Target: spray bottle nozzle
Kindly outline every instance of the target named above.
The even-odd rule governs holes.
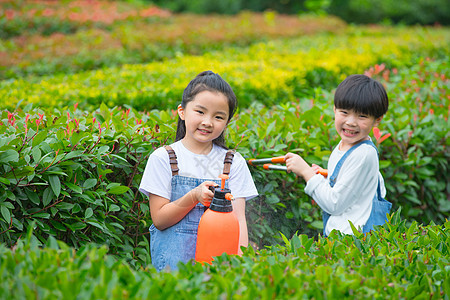
[[[221,174],[220,176],[219,174],[219,178],[221,178],[221,189],[224,190],[225,188],[225,180],[229,179],[229,176],[225,174]]]

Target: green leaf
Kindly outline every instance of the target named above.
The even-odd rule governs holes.
[[[84,229],[87,225],[85,223],[81,222],[77,222],[71,225],[71,226],[74,231],[76,230],[80,230]]]
[[[65,232],[67,229],[62,223],[52,220],[50,220],[50,222],[53,226],[55,228],[58,230]]]
[[[6,223],[7,222],[9,224],[11,220],[11,216],[10,212],[8,208],[2,205],[0,208],[1,213]]]
[[[38,163],[41,158],[41,149],[40,151],[39,147],[34,147],[34,149],[33,147],[31,151],[32,153],[33,158],[36,164],[37,163]]]
[[[352,231],[356,238],[357,237],[359,240],[363,235],[363,233],[359,232],[351,221],[350,220],[348,221],[351,227]]]
[[[85,213],[85,217],[86,219],[90,218],[93,214],[93,212],[92,207],[91,209],[90,207],[86,209]]]
[[[267,127],[266,131],[265,136],[270,136],[270,133],[274,128],[276,124],[276,120],[274,121]]]
[[[86,180],[83,184],[83,188],[85,189],[89,189],[93,187],[97,184],[97,179],[93,178],[90,178]]]
[[[113,204],[109,207],[109,211],[111,212],[120,211],[120,207],[117,205]]]
[[[9,178],[21,178],[33,174],[35,170],[33,167],[29,166],[23,166],[25,167],[15,169],[10,171],[7,173],[6,173],[4,177]]]
[[[93,221],[87,221],[86,223],[98,228],[98,229],[102,230],[106,229],[102,226],[100,226],[102,225],[98,223]]]
[[[46,206],[52,201],[54,193],[53,195],[52,191],[50,187],[48,187],[44,190],[43,195],[43,203],[44,207]]]
[[[126,192],[129,190],[129,187],[123,186],[115,186],[117,187],[113,187],[107,192],[111,194],[116,194],[116,195],[125,193]]]
[[[75,151],[69,152],[65,157],[64,155],[64,160],[69,160],[73,158],[81,156],[84,153],[80,150]]]
[[[11,182],[7,179],[2,177],[0,177],[0,182],[4,184],[9,185],[10,183]]]
[[[19,154],[16,150],[10,149],[9,149],[5,151],[1,153],[0,154],[0,163],[7,163],[14,162],[18,162],[19,158]]]
[[[75,192],[81,194],[82,192],[82,188],[72,183],[68,182],[65,183],[67,187],[68,187]]]
[[[36,192],[29,189],[25,189],[25,192],[29,200],[36,205],[39,205],[40,203],[40,199],[38,195]]]
[[[81,211],[81,206],[77,203],[75,204],[74,205],[72,209],[72,213],[75,214]]]
[[[52,189],[56,197],[57,197],[60,195],[61,189],[61,183],[59,177],[55,175],[50,175],[49,178],[49,182]]]
[[[41,213],[37,213],[32,216],[35,218],[41,218],[48,219],[50,218],[50,214],[45,212],[39,212]]]
[[[56,205],[57,207],[58,208],[62,210],[67,210],[67,211],[72,209],[74,205],[75,204],[64,202],[62,202]]]
[[[32,146],[34,147],[38,145],[47,138],[48,132],[44,131],[40,131],[33,139]]]

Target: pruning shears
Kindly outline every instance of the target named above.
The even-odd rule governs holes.
[[[247,161],[249,165],[255,166],[260,165],[262,164],[264,169],[269,170],[274,170],[287,171],[287,167],[285,166],[274,165],[272,164],[279,163],[285,163],[285,158],[284,156],[280,156],[278,157],[267,158],[259,159],[250,159]],[[322,176],[327,177],[329,172],[325,169],[319,167],[316,171],[317,174],[321,174]]]

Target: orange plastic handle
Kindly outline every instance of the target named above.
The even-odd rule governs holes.
[[[274,157],[271,159],[272,163],[285,163],[285,156],[282,156],[278,157]]]
[[[318,169],[316,173],[320,174],[325,177],[329,176],[328,175],[328,170],[326,169]]]

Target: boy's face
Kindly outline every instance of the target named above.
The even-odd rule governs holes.
[[[345,109],[341,109],[334,107],[335,119],[335,127],[338,133],[342,140],[340,150],[345,151],[349,149],[360,142],[367,139],[370,132],[371,132],[372,128],[378,126],[378,125],[383,117],[376,118],[372,116],[357,113],[353,110]]]

